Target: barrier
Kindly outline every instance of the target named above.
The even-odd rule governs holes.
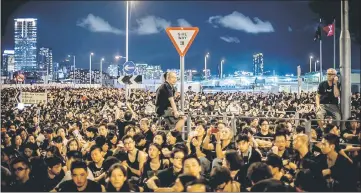
[[[101,88],[101,85],[99,84],[68,84],[54,83],[50,83],[48,84],[4,84],[2,85],[2,89],[7,88],[18,88],[19,86],[22,88],[33,88],[31,89],[40,88],[48,88],[52,87],[59,88]]]

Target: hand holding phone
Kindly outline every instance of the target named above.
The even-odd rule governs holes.
[[[336,75],[333,80],[333,83],[336,84],[338,83],[338,77]]]

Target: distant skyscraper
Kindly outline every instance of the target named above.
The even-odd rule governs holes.
[[[14,60],[14,50],[4,50],[1,67],[2,71],[2,76],[8,76],[12,73],[14,72],[15,63]]]
[[[262,53],[258,53],[258,54],[253,55],[253,72],[255,76],[259,75],[263,75],[264,67],[263,55]]]
[[[142,75],[146,74],[146,69],[147,71],[148,64],[136,64],[136,69],[134,74],[137,75]]]
[[[53,66],[52,49],[50,48],[45,48],[43,47],[39,49],[38,59],[39,65],[39,67],[38,65],[39,70],[44,71],[48,71],[50,80],[53,76],[53,70],[54,70]]]
[[[107,69],[107,74],[108,72],[109,76],[113,77],[117,77],[119,75],[118,72],[118,65],[116,64],[110,64]]]
[[[14,19],[15,23],[14,31],[15,47],[15,71],[21,70],[28,71],[35,71],[37,68],[37,62],[36,58],[37,54],[37,19],[31,18],[18,18]]]
[[[52,76],[52,79],[55,80],[59,80],[59,63],[55,62],[54,61],[53,68],[53,72],[54,72]]]

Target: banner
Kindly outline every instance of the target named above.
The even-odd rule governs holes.
[[[21,95],[21,103],[28,104],[36,104],[41,103],[39,102],[46,103],[47,101],[47,93],[43,93],[27,92],[22,92]]]

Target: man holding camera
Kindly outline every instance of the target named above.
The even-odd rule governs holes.
[[[337,72],[335,69],[331,68],[327,70],[327,80],[320,83],[318,89],[316,97],[316,114],[320,128],[323,128],[323,120],[325,116],[330,115],[337,121],[337,125],[339,125],[339,120],[341,120],[341,113],[338,104],[339,104],[340,90],[341,85],[338,81]]]

